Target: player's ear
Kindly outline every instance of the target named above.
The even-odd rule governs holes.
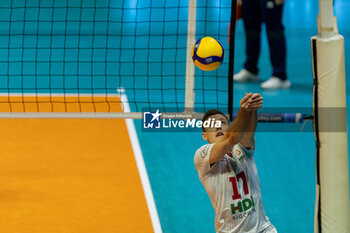
[[[202,136],[205,141],[208,141],[208,137],[206,132],[202,132]]]

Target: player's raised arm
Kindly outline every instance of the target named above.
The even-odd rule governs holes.
[[[235,119],[229,126],[223,136],[215,142],[211,150],[209,160],[210,164],[214,163],[221,159],[232,147],[240,141],[242,137],[248,121],[251,111],[248,107],[248,101],[252,95],[250,92],[249,94],[245,95],[240,102],[241,107],[238,112]]]
[[[260,94],[256,93],[251,96],[251,97],[248,101],[248,108],[252,110],[251,111],[250,116],[249,114],[247,125],[240,142],[242,146],[246,148],[253,149],[255,146],[255,141],[254,137],[257,125],[257,113],[258,109],[260,109],[263,103],[263,98]]]

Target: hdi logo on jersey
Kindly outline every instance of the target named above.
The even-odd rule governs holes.
[[[247,198],[242,201],[240,201],[236,204],[238,205],[232,204],[231,205],[231,211],[233,215],[236,214],[236,210],[238,210],[239,214],[240,213],[244,211],[246,211],[248,210],[254,206],[254,202],[252,196],[249,200],[249,198]]]
[[[158,108],[156,112],[144,112],[143,119],[143,127],[146,128],[160,128],[161,125],[160,120],[161,112],[160,114],[159,110]]]

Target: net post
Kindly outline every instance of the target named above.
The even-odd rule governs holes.
[[[194,63],[192,62],[192,58],[191,54],[192,48],[195,42],[196,28],[196,0],[189,0],[188,13],[188,18],[187,39],[186,64],[186,76],[185,97],[185,111],[190,111],[190,112],[194,110]]]
[[[335,21],[334,11],[333,0],[319,0],[319,7],[318,28],[318,35],[322,38],[328,38],[337,33],[337,27]]]
[[[236,20],[236,16],[237,0],[232,0],[231,9],[230,30],[230,34],[229,55],[229,61],[228,82],[228,108],[229,120],[232,121],[233,119],[233,82],[234,62],[234,56],[235,36]]]
[[[344,45],[344,38],[338,32],[336,18],[333,14],[333,0],[319,0],[320,13],[317,19],[318,23],[318,36],[311,37],[311,46],[313,67],[314,85],[314,128],[316,139],[316,195],[315,216],[314,233],[322,233],[349,232],[350,226],[349,184],[348,147],[348,143],[346,115],[346,87],[345,68]],[[334,129],[334,122],[339,122],[343,124],[341,131]],[[339,114],[334,113],[336,109],[341,110]]]

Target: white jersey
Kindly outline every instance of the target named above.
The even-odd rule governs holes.
[[[227,154],[219,161],[210,166],[209,157],[213,144],[207,144],[197,150],[194,159],[195,167],[198,172],[200,180],[204,186],[210,198],[216,214],[215,221],[216,232],[225,233],[254,233],[266,231],[265,229],[273,227],[268,218],[266,217],[261,196],[260,184],[253,155],[255,151],[246,149],[239,145],[235,145],[232,152]]]

